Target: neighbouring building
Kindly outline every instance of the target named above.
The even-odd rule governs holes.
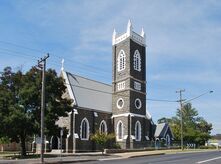
[[[90,151],[95,149],[94,143],[90,140],[89,136],[97,131],[108,133],[115,133],[117,143],[124,149],[143,148],[148,146],[149,141],[155,139],[154,130],[158,131],[164,129],[155,129],[151,116],[147,110],[146,99],[146,40],[144,31],[142,29],[140,34],[134,32],[130,20],[127,26],[127,32],[119,36],[114,29],[112,40],[112,85],[106,84],[83,77],[65,71],[63,65],[62,68],[61,75],[64,79],[67,87],[67,92],[65,96],[73,100],[73,111],[69,113],[69,117],[63,117],[56,123],[61,127],[68,129],[68,134],[66,137],[65,146],[64,146],[67,152]],[[50,140],[53,149],[59,148],[59,136],[53,136]],[[171,130],[163,130],[167,132]]]
[[[174,140],[174,136],[170,127],[168,123],[162,123],[154,125],[154,133],[155,147],[170,147],[171,145],[171,141]]]

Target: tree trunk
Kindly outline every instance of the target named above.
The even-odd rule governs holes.
[[[21,140],[21,156],[26,156],[26,150],[25,137],[26,136],[22,135],[20,136]]]

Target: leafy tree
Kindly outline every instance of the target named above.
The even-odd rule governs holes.
[[[21,71],[13,72],[10,67],[6,67],[0,79],[0,137],[9,137],[11,141],[21,142],[22,151],[21,154],[26,155],[25,143],[28,137],[32,136],[34,134],[40,134],[40,124],[41,116],[40,118],[41,108],[41,71],[33,67],[29,71],[24,74]],[[55,122],[59,116],[65,116],[67,111],[68,113],[71,109],[71,101],[66,99],[62,98],[62,96],[66,89],[63,82],[62,78],[57,76],[55,70],[50,69],[46,71],[46,82],[45,93],[46,101],[45,116],[45,129],[46,135],[54,135],[59,134],[59,130]]]
[[[198,112],[194,107],[193,109],[191,103],[188,103],[184,105],[182,110],[183,128],[183,137],[185,142],[190,143],[195,143],[201,145],[203,145],[210,137],[210,133],[212,129],[212,124],[208,123],[204,118],[198,116]],[[179,140],[181,139],[180,132],[181,131],[180,127],[181,121],[180,123],[181,117],[181,111],[178,109],[177,108],[176,116],[171,118],[162,118],[157,121],[160,122],[164,121],[168,122],[170,126],[172,129],[175,139]]]
[[[104,149],[107,148],[108,148],[109,144],[112,144],[112,147],[115,143],[114,144],[115,140],[115,136],[114,134],[110,134],[100,133],[98,130],[95,134],[91,135],[91,140],[95,142],[96,144],[100,145],[100,146],[102,150],[102,154],[104,153]]]

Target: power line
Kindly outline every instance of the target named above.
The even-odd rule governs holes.
[[[35,61],[37,58],[36,56],[30,55],[16,51],[12,51],[8,49],[2,49],[4,54],[6,55],[15,56],[29,58],[27,59]],[[102,78],[107,78],[107,76],[102,74],[101,73],[97,71],[93,71],[90,69],[85,69],[84,66],[80,65],[81,70],[80,71],[80,72],[85,73],[86,73],[90,72],[90,74],[93,74]],[[61,65],[57,63],[59,62],[52,60],[50,60],[50,64],[52,65],[59,66]],[[0,50],[1,52],[1,47]]]
[[[32,48],[31,48],[21,45],[15,43],[3,41],[0,40],[0,44],[1,43],[14,46],[17,47],[29,50],[42,53],[47,53],[42,50],[40,50]]]
[[[73,84],[65,83],[65,85],[68,85],[80,88],[89,90],[103,93],[107,94],[111,94],[111,95],[115,93],[100,90],[96,89],[94,89],[90,88],[77,85]],[[170,100],[156,99],[151,99],[147,98],[145,100],[152,101],[156,101],[160,102],[158,101],[163,102],[178,102],[176,101]],[[118,94],[120,96],[127,97],[131,97],[129,96]]]
[[[61,59],[65,59],[67,62],[72,63],[74,62],[75,64],[77,63],[81,65],[85,65],[83,66],[90,68],[91,70],[91,68],[95,70],[99,70],[101,72],[107,73],[109,72],[105,71],[101,68],[94,66],[86,64],[82,62],[77,61],[70,59],[65,58],[57,55],[53,53],[50,53],[54,55],[53,56],[61,60]],[[0,42],[1,43],[10,45],[24,49],[26,49],[32,51],[43,53],[45,53],[45,51],[32,48],[31,48],[21,45],[9,42],[1,41]]]

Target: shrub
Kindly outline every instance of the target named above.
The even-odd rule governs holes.
[[[98,131],[94,134],[93,134],[90,136],[92,141],[93,141],[100,146],[100,147],[102,151],[103,154],[105,148],[119,147],[119,145],[117,145],[115,139],[115,135],[113,133],[109,134],[101,133]]]

